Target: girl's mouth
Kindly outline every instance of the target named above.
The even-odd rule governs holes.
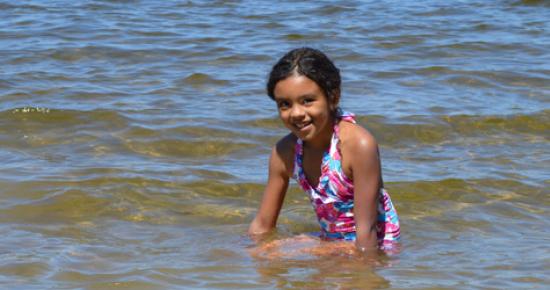
[[[312,122],[310,121],[308,122],[307,122],[296,124],[295,122],[294,126],[300,131],[306,130],[311,126]]]

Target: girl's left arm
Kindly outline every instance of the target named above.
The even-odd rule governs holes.
[[[354,187],[354,213],[356,228],[356,247],[362,251],[375,251],[377,248],[377,230],[376,232],[378,198],[381,185],[381,171],[378,150],[378,144],[372,135],[363,129],[355,135],[349,151],[353,157],[350,161]]]

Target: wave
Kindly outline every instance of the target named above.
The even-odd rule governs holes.
[[[277,118],[265,118],[239,122],[240,127],[226,122],[191,118],[167,119],[162,111],[120,111],[99,109],[90,111],[55,109],[36,107],[21,107],[0,112],[0,142],[4,149],[11,148],[17,150],[25,149],[50,148],[48,152],[58,154],[53,145],[72,145],[60,149],[63,153],[68,149],[77,154],[88,152],[94,156],[98,154],[108,152],[119,155],[136,154],[149,158],[178,158],[198,160],[221,157],[239,153],[254,154],[272,146],[277,140],[288,132]],[[548,141],[550,128],[550,110],[545,110],[530,114],[473,116],[475,115],[457,115],[409,116],[394,120],[378,115],[357,115],[358,122],[372,132],[381,146],[401,148],[419,145],[443,145],[447,144],[462,145],[466,144],[478,146],[496,144],[517,146],[518,142],[543,143]]]
[[[67,123],[70,124],[88,123],[91,121],[99,121],[106,122],[112,125],[120,124],[121,126],[125,126],[128,119],[123,116],[123,114],[113,110],[102,109],[85,111],[66,109],[58,109],[43,107],[32,107],[21,107],[0,111],[0,120],[3,122],[14,122],[16,123],[22,121],[35,122],[45,124]]]
[[[504,115],[477,116],[473,115],[445,115],[423,116],[411,116],[395,121],[391,121],[381,115],[357,115],[358,123],[369,129],[377,138],[382,145],[393,146],[405,143],[419,143],[423,144],[440,143],[467,137],[480,137],[489,138],[503,134],[522,135],[538,135],[547,140],[550,129],[550,110],[545,110],[530,114]],[[278,118],[265,118],[242,122],[246,126],[257,127],[284,132],[284,127]]]
[[[514,6],[541,6],[550,7],[550,3],[548,1],[544,0],[518,0],[520,1],[515,1],[511,4]]]
[[[256,183],[223,181],[212,177],[210,172],[207,179],[185,182],[175,182],[169,178],[165,180],[143,176],[125,177],[123,172],[110,174],[108,172],[102,175],[84,175],[78,180],[65,178],[28,181],[10,185],[4,196],[1,217],[5,221],[32,223],[51,222],[80,222],[103,218],[113,218],[137,222],[164,223],[177,223],[188,217],[224,224],[247,223],[256,211],[260,201],[264,184]],[[548,193],[545,188],[530,185],[517,181],[502,179],[446,179],[433,181],[389,182],[385,185],[401,215],[408,220],[448,214],[448,213],[474,207],[491,211],[489,215],[510,218],[519,215],[524,219],[540,219],[549,206]],[[309,200],[296,186],[292,186],[286,198],[284,213],[287,219],[292,216],[311,215]],[[501,206],[511,209],[509,213],[502,211]]]
[[[186,85],[190,85],[194,87],[201,87],[215,85],[221,86],[226,85],[229,83],[227,80],[222,80],[216,79],[211,76],[207,74],[201,73],[193,73],[188,76],[182,80],[182,84]]]
[[[403,69],[393,77],[416,75],[432,78],[442,79],[448,83],[482,88],[523,87],[529,87],[548,88],[548,83],[547,72],[543,70],[531,70],[518,72],[502,71],[491,71],[469,70],[458,69],[446,66],[429,66],[425,67],[410,69]],[[443,47],[437,48],[446,51],[451,51],[454,49],[464,49],[470,51],[481,50],[480,46],[492,51],[496,48],[494,44],[486,43],[482,46],[478,43],[475,43],[476,48],[472,47],[474,44],[460,43],[462,44],[455,44],[451,47]],[[525,52],[529,52],[531,55],[538,56],[545,53],[543,49],[538,49],[533,46],[520,47],[509,45],[505,46],[501,45],[500,49],[516,49]]]

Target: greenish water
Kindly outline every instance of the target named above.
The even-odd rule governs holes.
[[[549,212],[550,65],[549,5],[547,1],[367,1],[315,2],[191,1],[22,1],[0,1],[0,265],[0,288],[5,289],[525,289],[543,289],[550,283]],[[271,66],[287,49],[306,45],[320,48],[332,57],[343,73],[343,108],[357,114],[359,122],[373,133],[380,142],[385,182],[401,218],[403,239],[401,251],[372,264],[344,255],[327,258],[310,255],[264,260],[249,254],[254,245],[245,232],[258,206],[267,174],[267,160],[271,146],[286,132],[277,118],[275,106],[264,93],[265,78]],[[319,230],[307,196],[293,186],[287,195],[275,239]]]

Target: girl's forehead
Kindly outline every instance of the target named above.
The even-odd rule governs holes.
[[[297,87],[302,88],[314,88],[318,89],[320,88],[317,83],[306,76],[304,75],[292,75],[288,77],[279,81],[276,85],[275,89],[280,88],[288,88],[286,87],[295,88]]]
[[[320,87],[312,80],[305,76],[291,76],[282,80],[277,83],[275,87],[274,92],[276,96],[288,96],[292,95],[315,94],[322,93]]]

